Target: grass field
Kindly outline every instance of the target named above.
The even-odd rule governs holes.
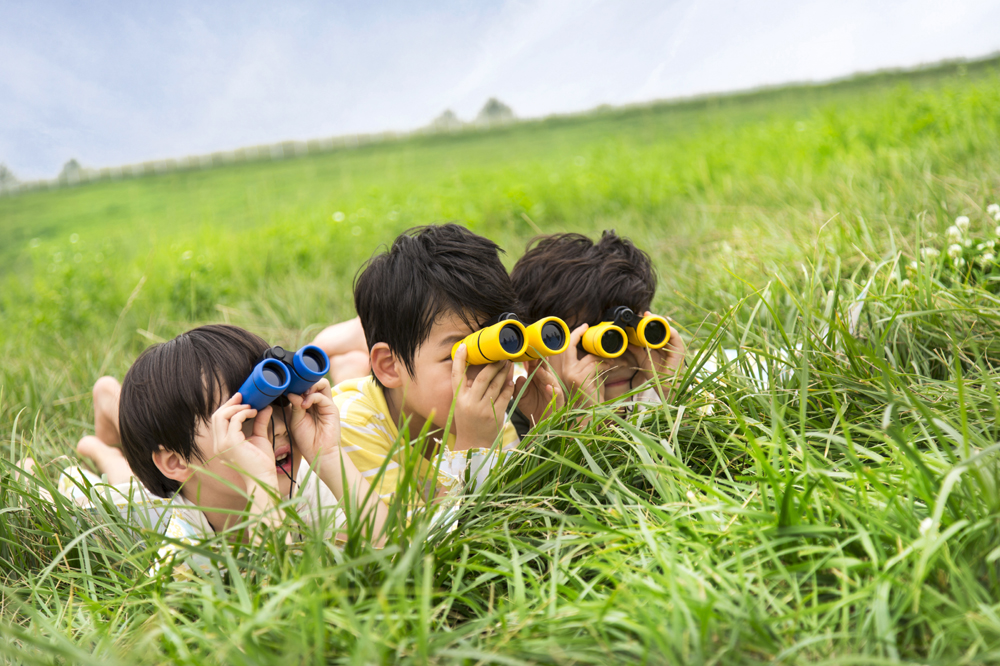
[[[1000,59],[921,71],[524,123],[495,131],[429,136],[281,162],[260,162],[0,198],[0,513],[0,653],[10,663],[572,663],[1000,663],[1000,509],[997,368],[1000,357],[1000,272],[986,243],[998,238],[989,205],[1000,201]],[[209,544],[214,572],[190,581],[144,575],[161,540],[113,516],[45,502],[34,485],[13,478],[12,463],[29,452],[45,464],[40,479],[54,480],[92,424],[90,385],[102,374],[122,375],[140,350],[200,323],[225,321],[247,327],[276,344],[300,345],[327,323],[352,315],[351,281],[360,263],[407,226],[453,219],[501,243],[512,266],[534,234],[615,228],[652,253],[661,279],[655,309],[676,319],[690,351],[676,404],[625,419],[606,406],[585,430],[567,428],[575,415],[566,411],[540,426],[526,453],[465,503],[453,532],[419,519],[399,529],[382,552],[354,542],[338,551],[313,538],[296,550],[278,546],[280,536],[243,550]],[[722,346],[741,352],[714,373],[698,371]],[[969,218],[968,229],[947,232],[961,215]]]

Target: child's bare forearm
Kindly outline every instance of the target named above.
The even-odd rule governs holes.
[[[361,519],[366,525],[365,533],[377,547],[385,543],[385,528],[388,517],[388,508],[376,493],[371,492],[371,485],[364,477],[351,459],[339,449],[319,456],[310,464],[323,482],[339,500],[347,496],[352,509],[359,511]]]
[[[275,530],[282,526],[284,522],[284,512],[277,503],[275,499],[279,493],[276,475],[273,479],[260,479],[246,475],[241,475],[246,485],[246,490],[251,502],[249,513],[251,517],[259,517],[270,529]],[[286,542],[292,541],[289,533],[286,537]]]

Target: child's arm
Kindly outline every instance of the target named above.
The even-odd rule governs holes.
[[[310,466],[338,499],[343,499],[346,494],[355,509],[359,509],[363,522],[373,518],[372,530],[368,535],[376,546],[384,545],[385,538],[384,530],[388,515],[388,509],[375,492],[370,492],[370,484],[363,476],[349,456],[343,453],[340,447],[340,432],[339,413],[332,399],[330,384],[327,379],[321,379],[302,396],[292,395],[287,396],[292,405],[291,428],[295,443]],[[359,504],[366,496],[366,501],[363,506]]]
[[[364,331],[359,318],[355,318],[326,327],[315,338],[312,343],[325,351],[329,358],[331,383],[336,384],[342,381],[367,376],[371,371],[368,349]]]

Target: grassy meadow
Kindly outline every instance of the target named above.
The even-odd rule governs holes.
[[[989,204],[1000,203],[1000,59],[925,70],[526,122],[499,129],[426,136],[302,158],[189,171],[0,198],[0,657],[8,663],[152,664],[371,663],[1000,663],[1000,391],[1000,274],[992,245],[999,231]],[[361,263],[404,228],[455,219],[502,244],[512,265],[535,234],[615,228],[652,254],[661,280],[654,310],[673,317],[690,350],[674,404],[627,416],[603,405],[585,429],[571,426],[581,415],[566,409],[538,427],[523,449],[462,505],[454,530],[424,519],[398,525],[383,551],[353,539],[341,550],[313,536],[291,549],[274,533],[250,548],[228,547],[223,539],[194,549],[213,562],[210,572],[183,580],[145,574],[164,538],[132,527],[108,506],[92,512],[42,498],[93,424],[90,386],[103,374],[122,376],[141,349],[202,323],[227,322],[250,328],[275,344],[302,345],[327,323],[352,316],[351,280]],[[42,463],[36,479],[15,478],[13,464],[29,453]],[[738,349],[736,360],[724,362],[721,348]]]

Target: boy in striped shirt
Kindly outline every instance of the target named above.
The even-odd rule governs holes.
[[[503,313],[518,312],[518,300],[499,255],[500,249],[495,243],[453,223],[415,228],[401,234],[387,251],[372,258],[357,277],[354,290],[355,304],[368,346],[371,376],[345,381],[334,388],[334,399],[341,416],[342,447],[365,477],[374,479],[384,470],[377,484],[380,497],[387,498],[397,490],[408,456],[416,455],[415,470],[425,483],[424,497],[459,486],[467,474],[480,477],[495,459],[495,449],[510,449],[519,439],[505,412],[515,391],[513,364],[507,361],[481,366],[466,366],[467,351],[462,344],[452,359],[451,348],[474,331],[497,322]],[[525,387],[518,407],[537,423],[551,405],[563,399],[556,377],[542,368]],[[425,430],[428,434],[419,450],[409,443]],[[437,465],[436,479],[425,476]]]

